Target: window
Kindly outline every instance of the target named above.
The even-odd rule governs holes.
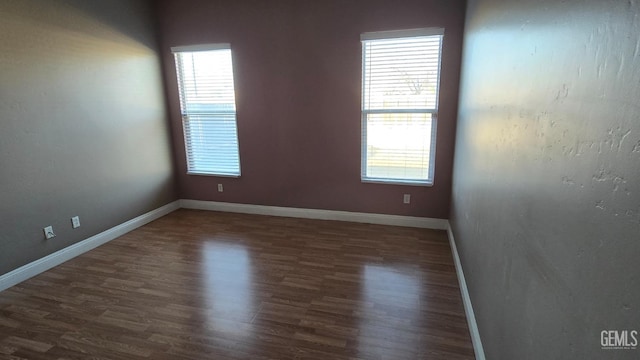
[[[240,176],[240,165],[238,143],[234,84],[231,49],[229,44],[215,44],[211,45],[176,47],[172,48],[175,57],[187,160],[188,174],[228,176]]]
[[[363,181],[423,185],[432,185],[434,173],[436,122],[437,116],[441,50],[443,29],[418,29],[414,30],[368,33],[362,34],[361,38],[363,51],[362,56],[362,163],[361,176]]]

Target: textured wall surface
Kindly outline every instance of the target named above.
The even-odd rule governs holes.
[[[637,1],[590,0],[586,1],[525,0],[472,0],[468,4],[454,173],[451,219],[488,360],[560,359],[639,359],[640,350],[601,350],[600,339],[601,330],[640,330],[640,6]]]
[[[459,76],[461,37],[464,18],[463,1],[409,0],[400,2],[388,0],[322,1],[300,0],[222,0],[210,1],[192,0],[176,1],[159,1],[163,55],[176,153],[177,174],[181,198],[279,206],[356,211],[444,218],[448,217]],[[360,183],[361,32],[416,28],[420,27],[445,27],[445,33],[434,187],[422,187]],[[237,179],[187,175],[175,70],[170,50],[171,46],[221,42],[230,43],[233,50],[242,177]],[[412,195],[410,206],[402,203],[404,192]],[[216,183],[224,184],[224,193],[217,193]]]
[[[153,17],[148,2],[135,0],[102,1],[98,0],[9,0],[0,2],[0,149],[0,275],[174,200],[175,190],[160,63],[156,49]],[[58,237],[45,241],[42,228],[52,224]],[[70,218],[79,214],[83,226],[72,231]]]

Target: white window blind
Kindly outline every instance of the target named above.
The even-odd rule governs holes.
[[[370,33],[363,34],[361,38],[363,51],[362,56],[362,177],[362,181],[400,183],[422,185],[429,185],[433,183],[435,151],[435,140],[440,70],[441,49],[443,34],[443,29],[419,29],[415,30]]]
[[[237,130],[235,96],[231,49],[227,43],[210,45],[179,47],[172,48],[176,64],[188,170],[189,174],[229,176],[240,176],[240,163]]]

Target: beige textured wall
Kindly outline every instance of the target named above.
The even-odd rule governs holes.
[[[470,0],[468,5],[455,159],[451,220],[487,358],[493,360],[584,359],[640,359],[640,350],[602,350],[600,337],[603,330],[640,330],[640,106],[640,4],[635,1],[601,0]]]

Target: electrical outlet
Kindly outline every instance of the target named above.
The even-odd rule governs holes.
[[[223,192],[223,186],[222,184],[218,184],[217,186],[218,192]]]
[[[410,204],[410,199],[411,195],[409,194],[404,194],[403,201],[404,204]]]
[[[43,229],[45,236],[46,240],[54,238],[56,236],[53,230],[52,226],[48,226]]]
[[[79,216],[75,216],[71,218],[72,227],[75,229],[80,227],[80,223]]]

